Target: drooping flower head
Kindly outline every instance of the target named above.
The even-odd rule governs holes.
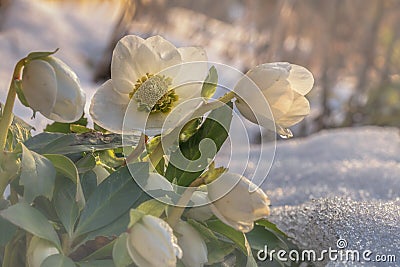
[[[185,67],[184,63],[207,60],[205,52],[202,48],[192,47],[177,48],[172,44],[160,36],[155,36],[145,39],[132,35],[127,35],[117,43],[113,53],[111,68],[111,78],[98,89],[92,100],[90,111],[94,121],[103,128],[117,133],[122,132],[123,125],[128,122],[129,129],[145,131],[150,134],[159,134],[166,118],[171,111],[181,103],[188,99],[200,97],[201,86],[184,83],[190,80],[200,81],[204,79],[207,69],[207,64]]]
[[[275,122],[277,132],[283,135],[290,135],[290,132],[286,128],[290,127],[301,121],[310,111],[310,106],[308,101],[304,96],[312,89],[314,81],[313,75],[304,67],[284,62],[277,62],[275,63],[268,63],[257,66],[249,71],[237,84],[234,89],[238,96],[238,100],[236,102],[236,106],[242,115],[252,122],[257,123],[266,128],[271,128],[271,119]],[[258,87],[267,102],[261,100],[258,95],[250,90],[254,85]],[[270,107],[272,115],[260,113],[261,105],[266,105],[267,103]]]
[[[22,77],[22,90],[29,105],[35,112],[39,112],[47,118],[59,122],[73,122],[77,120],[82,116],[86,99],[85,94],[81,88],[78,78],[74,72],[62,61],[55,57],[49,56],[29,61],[24,67]]]

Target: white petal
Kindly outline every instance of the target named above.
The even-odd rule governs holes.
[[[144,42],[143,38],[133,35],[129,35],[122,38],[117,44],[113,52],[112,60],[111,65],[111,75],[116,90],[123,94],[127,94],[131,92],[138,78],[144,75],[146,73],[140,73],[136,66],[136,61],[135,56],[138,49]]]
[[[282,117],[278,120],[277,119],[276,123],[285,128],[289,127],[301,121],[306,116],[310,113],[310,107],[309,102],[306,98],[302,96],[297,96],[294,101],[292,105],[288,112]]]
[[[128,95],[122,94],[118,92],[114,89],[112,81],[108,80],[98,89],[91,100],[90,113],[92,117],[94,122],[100,126],[110,131],[117,133],[122,133],[122,129],[123,123],[124,118],[127,107],[130,100]]]
[[[222,221],[224,223],[232,227],[237,230],[241,231],[245,233],[249,232],[253,229],[254,225],[253,221],[249,222],[238,221],[229,219],[223,216],[215,206],[211,204],[210,207],[216,217]]]
[[[153,62],[158,69],[154,70],[149,68],[149,72],[154,71],[153,73],[156,73],[172,66],[182,63],[182,58],[176,47],[168,41],[161,37],[162,36],[156,35],[158,36],[153,36],[145,40],[145,45],[151,50],[154,55],[155,62]]]
[[[58,59],[53,57],[49,57],[45,60],[50,64],[51,64],[55,72],[57,81],[57,96],[55,105],[49,118],[56,121],[61,122],[73,122],[79,119],[83,114],[86,97],[85,94],[81,88],[78,78],[76,75],[65,63]]]
[[[249,71],[246,75],[257,84],[259,88],[263,91],[271,86],[277,82],[281,81],[286,80],[289,74],[290,64],[286,63],[279,62],[277,63],[267,63],[257,66]]]
[[[304,67],[292,64],[291,67],[291,71],[290,69],[288,80],[291,85],[292,89],[296,91],[298,93],[304,96],[305,95],[312,89],[314,83],[314,79],[312,73]]]
[[[199,47],[180,47],[182,48],[178,48],[178,50],[182,57],[182,61],[185,63],[186,62],[203,61],[207,61],[208,60],[206,52],[203,48]]]
[[[57,84],[56,75],[54,70],[52,66],[48,63],[42,60],[35,60],[29,62],[24,68],[22,78],[22,91],[23,91],[27,101],[33,110],[41,112],[45,117],[49,117],[54,106],[56,101],[57,91]]]

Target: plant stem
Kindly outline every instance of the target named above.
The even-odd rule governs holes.
[[[188,187],[182,195],[178,202],[176,206],[173,207],[166,221],[172,227],[170,228],[174,228],[175,226],[179,221],[184,211],[187,204],[190,200],[192,195],[196,189],[196,187]]]
[[[22,72],[23,67],[25,63],[25,58],[18,61],[18,62],[15,67],[12,79],[10,85],[6,101],[2,112],[2,116],[0,122],[0,151],[3,151],[5,148],[8,131],[13,119],[13,113],[12,113],[17,92],[16,91],[15,84],[13,83],[17,80],[20,80]]]

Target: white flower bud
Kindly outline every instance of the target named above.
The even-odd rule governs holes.
[[[186,217],[189,218],[193,219],[197,221],[205,221],[211,218],[213,214],[210,207],[210,201],[207,196],[206,192],[199,191],[195,191],[192,196],[191,200],[194,204],[195,207],[189,209],[186,213]]]
[[[29,244],[29,246],[27,252],[27,257],[28,267],[40,267],[44,260],[48,257],[55,254],[59,254],[59,252],[57,248],[50,242],[46,240],[40,238],[36,236],[33,236]]]
[[[22,77],[22,90],[29,105],[33,110],[39,112],[49,119],[60,122],[73,122],[77,120],[82,116],[85,103],[85,95],[80,86],[79,81],[75,73],[62,61],[54,57],[49,56],[42,59],[36,59],[28,62],[24,67]]]
[[[215,215],[223,222],[236,229],[243,232],[248,232],[252,230],[255,221],[269,215],[269,206],[270,202],[266,194],[254,184],[246,178],[238,174],[225,173],[212,183],[208,185],[208,197],[213,203],[211,209]]]
[[[182,261],[186,267],[200,267],[205,266],[203,265],[208,262],[207,254],[208,256],[207,248],[206,244],[204,240],[196,230],[189,224],[183,221],[181,221],[176,225],[175,230],[178,234],[178,245],[183,249],[183,254]]]
[[[163,219],[149,215],[144,215],[139,222],[135,223],[129,230],[129,234],[127,240],[127,250],[134,263],[140,267],[175,267],[177,262],[177,257],[182,258],[182,251],[177,242],[177,238],[175,237],[171,228]]]
[[[285,62],[278,62],[274,63],[268,63],[257,66],[249,71],[237,84],[234,90],[238,97],[238,101],[236,101],[236,105],[241,114],[246,118],[254,123],[257,123],[264,127],[269,128],[273,125],[270,120],[274,120],[278,132],[299,122],[310,112],[310,108],[308,100],[304,96],[313,88],[314,79],[310,71],[303,67]],[[256,114],[261,110],[265,110],[259,105],[266,105],[265,101],[261,100],[259,95],[252,93],[249,88],[254,86],[253,82],[261,91],[267,101],[272,113],[273,119],[270,114]]]

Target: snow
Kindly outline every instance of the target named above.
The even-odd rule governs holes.
[[[291,236],[304,249],[323,249],[334,246],[339,237],[346,239],[350,249],[369,249],[377,253],[395,253],[399,262],[400,232],[400,141],[399,130],[394,128],[364,127],[363,128],[343,129],[324,131],[303,139],[282,140],[277,143],[275,157],[270,171],[262,187],[271,199],[272,213],[270,219]],[[14,64],[32,50],[53,50],[59,47],[57,55],[75,70],[80,79],[89,101],[97,85],[92,82],[93,65],[98,61],[111,33],[119,6],[115,7],[115,1],[106,1],[101,5],[93,1],[88,1],[80,8],[65,3],[52,4],[42,1],[14,0],[0,32],[0,101],[4,101]],[[43,128],[48,121],[39,115],[34,121],[30,119],[32,112],[17,102],[15,113],[39,129]],[[264,144],[263,148],[268,156],[274,154],[275,144]],[[247,148],[235,144],[238,153],[246,152]],[[251,153],[256,154],[260,147],[251,148]],[[329,266],[340,266],[338,262],[330,262]],[[233,165],[241,163],[232,161]]]

